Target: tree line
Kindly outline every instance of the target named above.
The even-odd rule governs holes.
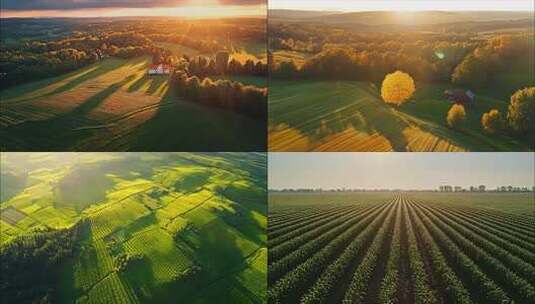
[[[319,45],[312,34],[309,41],[305,42],[291,38],[273,38],[271,46],[272,50],[283,49],[313,53],[314,55],[309,58],[300,66],[290,59],[279,62],[271,61],[272,76],[278,78],[315,78],[372,81],[377,82],[383,79],[385,74],[398,70],[407,71],[416,81],[433,82],[448,82],[475,87],[480,87],[486,84],[513,62],[515,57],[529,53],[528,37],[524,34],[511,34],[495,36],[485,40],[472,40],[462,35],[453,35],[447,39],[442,36],[418,34],[398,34],[396,38],[390,34],[358,35],[348,34],[344,42],[339,42],[335,37],[325,38]],[[354,41],[355,36],[362,40]]]
[[[267,89],[241,83],[242,82],[221,79],[215,80],[211,78],[226,75],[258,76],[267,77],[268,65],[260,61],[247,60],[245,64],[235,59],[230,59],[230,54],[226,51],[219,51],[214,58],[200,56],[192,57],[184,56],[180,58],[173,57],[157,56],[161,62],[173,62],[174,70],[171,76],[171,85],[178,95],[191,101],[210,106],[227,109],[257,118],[265,118],[267,114]]]
[[[4,49],[0,51],[0,89],[23,83],[48,77],[56,76],[96,62],[106,56],[113,56],[121,58],[130,58],[150,54],[154,47],[151,41],[143,35],[131,32],[121,32],[97,35],[89,34],[76,34],[72,37],[50,41],[32,41],[16,48]]]

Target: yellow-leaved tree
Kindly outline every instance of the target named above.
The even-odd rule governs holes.
[[[447,114],[447,123],[449,127],[453,128],[457,128],[465,121],[466,117],[466,113],[463,105],[458,104],[454,104],[450,109]]]
[[[409,99],[413,94],[415,90],[415,86],[414,81],[410,75],[398,70],[391,74],[387,74],[382,84],[381,91],[381,96],[386,103],[390,103],[400,105],[409,100]]]

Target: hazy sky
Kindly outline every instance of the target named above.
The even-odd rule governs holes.
[[[266,0],[1,0],[2,8],[1,17],[98,17],[121,16],[170,16],[191,17],[195,18],[200,17],[218,17],[242,15],[245,16],[266,14]]]
[[[499,185],[530,186],[534,184],[535,153],[269,153],[268,164],[268,180],[270,189],[297,188],[359,188],[374,189],[379,188],[420,189],[433,189],[443,184],[466,186],[484,184],[488,187],[494,188]]]
[[[534,0],[503,0],[499,1],[495,0],[269,0],[269,9],[287,9],[310,10],[356,11],[395,10],[532,10],[534,6]]]

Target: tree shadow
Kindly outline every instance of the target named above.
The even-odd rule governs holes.
[[[158,78],[153,78],[151,83],[149,87],[146,92],[147,93],[151,95],[152,95],[156,92],[164,85],[167,83],[168,79],[163,77],[156,77]]]
[[[45,96],[48,96],[58,94],[70,90],[87,81],[93,79],[102,75],[106,73],[116,69],[124,64],[124,62],[117,60],[111,62],[107,62],[106,64],[102,64],[102,63],[95,68],[86,73],[82,73],[78,76],[60,87],[56,88],[55,90]]]
[[[387,139],[395,151],[406,151],[407,141],[402,132],[409,125],[395,110],[381,101],[376,88],[372,85],[365,87],[359,86],[354,83],[337,81],[328,83],[320,83],[322,89],[309,98],[304,98],[309,92],[306,86],[310,86],[310,91],[319,89],[315,87],[317,82],[299,82],[301,86],[305,84],[302,91],[281,93],[282,99],[288,98],[293,99],[289,102],[296,104],[284,105],[279,111],[280,115],[270,110],[270,123],[276,125],[282,124],[299,131],[314,145],[321,143],[329,136],[339,134],[350,128],[369,134],[378,133]],[[283,112],[291,112],[298,113],[298,115],[292,114],[287,115]],[[301,94],[303,94],[303,98],[292,98]],[[327,101],[319,100],[326,97]],[[285,85],[293,85],[289,82]],[[272,92],[276,90],[271,88]]]
[[[95,134],[96,130],[77,130],[78,128],[92,125],[96,123],[85,116],[96,108],[110,96],[134,78],[134,74],[122,80],[111,85],[107,88],[89,98],[83,103],[79,105],[70,111],[46,120],[30,121],[2,128],[0,135],[2,139],[2,148],[9,150],[37,150],[60,151],[76,149],[77,145],[81,143]]]
[[[145,75],[141,77],[134,82],[128,87],[127,92],[131,93],[137,91],[142,87],[148,82],[150,81],[150,77],[149,76],[145,74]]]
[[[172,88],[168,87],[163,91],[159,107],[149,119],[128,133],[127,137],[121,139],[121,142],[111,143],[117,145],[122,145],[119,150],[140,151],[196,151],[214,152],[221,151],[261,151],[267,148],[265,135],[267,131],[265,121],[260,121],[256,119],[228,111],[210,107],[183,100],[176,95]],[[166,79],[162,84],[156,85],[160,87],[166,84]],[[111,146],[107,149],[116,150],[115,146]]]

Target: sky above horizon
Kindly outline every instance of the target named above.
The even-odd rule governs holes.
[[[313,188],[333,189],[337,188],[356,189],[435,189],[441,185],[457,185],[466,187],[484,184],[490,189],[505,185],[522,186],[530,187],[534,185],[535,154],[530,152],[522,153],[390,153],[269,153],[268,160],[268,185],[270,189]]]
[[[108,17],[141,16],[171,16],[197,18],[214,17],[255,16],[262,16],[266,14],[266,0],[125,0],[28,0],[24,1],[16,0],[1,0],[2,8],[1,18],[16,17]]]
[[[504,11],[522,11],[534,9],[534,0],[430,0],[327,0],[269,0],[269,9],[313,10],[322,11],[367,11],[390,10],[438,10],[461,11],[487,11],[491,10]]]

